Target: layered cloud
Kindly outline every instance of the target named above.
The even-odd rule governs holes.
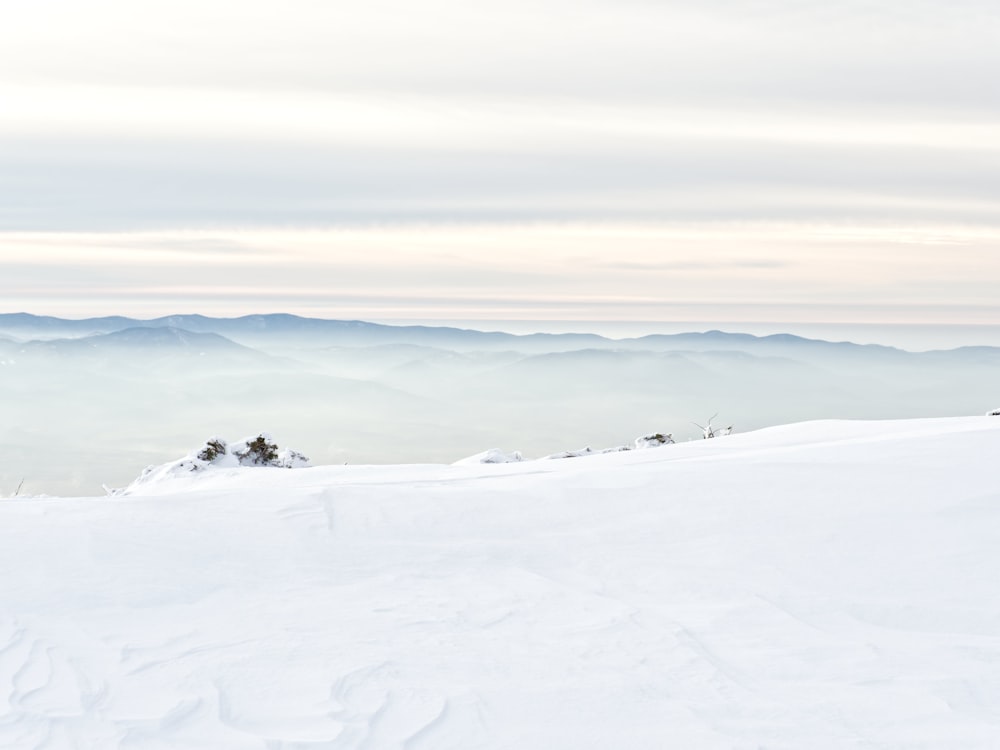
[[[0,235],[6,273],[0,280],[0,295],[11,309],[44,309],[71,315],[77,309],[106,315],[132,309],[141,315],[168,314],[186,310],[229,315],[245,311],[292,310],[325,317],[497,319],[839,321],[989,323],[995,319],[995,280],[1000,277],[1000,230],[986,227],[932,226],[902,230],[894,226],[719,223],[639,225],[437,225],[301,230],[252,229],[110,233],[8,233]]]
[[[9,12],[0,31],[0,256],[5,268],[2,292],[11,310],[77,302],[85,295],[125,303],[135,313],[199,309],[249,313],[249,305],[322,314],[463,316],[674,317],[711,306],[795,317],[801,314],[893,317],[994,321],[1000,166],[999,22],[989,3],[638,2],[333,3],[308,0],[277,5],[262,2],[34,3]]]
[[[450,220],[468,221],[885,218],[896,221],[990,221],[1000,194],[1000,96],[992,82],[1000,64],[994,42],[999,24],[987,3],[740,3],[718,2],[365,3],[361,6],[308,0],[275,6],[271,3],[36,3],[17,9],[0,29],[0,229],[53,229]]]

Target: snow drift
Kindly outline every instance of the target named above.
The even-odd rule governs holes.
[[[282,468],[303,468],[309,465],[309,459],[298,451],[279,448],[270,433],[261,432],[231,444],[221,437],[211,437],[201,446],[181,458],[158,466],[150,465],[127,487],[119,489],[104,488],[109,495],[128,495],[147,485],[212,469],[243,467]]]
[[[0,501],[0,748],[266,749],[403,748],[995,748],[1000,728],[1000,494],[994,465],[1000,452],[1000,419],[977,418],[887,422],[820,422],[575,460],[448,466],[317,467],[288,472],[235,466],[142,485],[128,497]]]

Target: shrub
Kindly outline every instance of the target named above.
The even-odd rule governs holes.
[[[208,439],[202,449],[195,455],[199,460],[207,462],[212,462],[221,456],[227,455],[227,446],[225,441],[216,437]]]
[[[659,447],[666,444],[672,444],[675,442],[671,433],[664,434],[660,433],[656,433],[636,438],[634,442],[636,449]]]
[[[269,442],[271,436],[261,433],[251,440],[245,441],[245,447],[242,451],[234,445],[234,452],[241,465],[262,466],[275,465],[278,458],[278,447],[274,442]]]

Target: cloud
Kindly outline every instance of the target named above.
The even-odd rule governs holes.
[[[929,107],[938,104],[996,111],[999,96],[983,70],[997,65],[997,17],[986,0],[822,4],[796,1],[743,3],[682,0],[671,3],[549,0],[457,3],[446,0],[412,3],[396,0],[350,5],[312,0],[291,0],[287,3],[156,1],[126,7],[113,0],[96,0],[85,5],[64,2],[22,4],[8,14],[0,34],[0,69],[21,80],[169,87],[188,86],[267,93],[278,91],[415,93],[461,97],[470,95],[586,98],[619,102],[627,100],[830,103]]]
[[[692,319],[726,319],[738,309],[758,320],[802,321],[801,310],[811,309],[819,322],[838,308],[848,318],[871,308],[890,321],[919,308],[948,317],[963,311],[983,323],[1000,314],[994,287],[1000,274],[1000,229],[941,225],[901,232],[894,226],[736,222],[664,225],[581,224],[396,226],[310,231],[263,229],[96,234],[0,234],[0,258],[5,270],[0,291],[8,310],[50,311],[34,305],[71,304],[96,312],[164,314],[190,310],[237,314],[274,310],[340,317],[399,318],[537,317],[545,319]],[[193,252],[203,242],[206,248],[243,248],[243,254]]]
[[[296,0],[279,9],[267,2],[150,2],[140,8],[99,0],[86,6],[64,2],[23,4],[6,16],[0,41],[0,229],[127,229],[257,225],[311,226],[394,221],[663,221],[721,219],[826,219],[993,223],[1000,189],[1000,91],[991,83],[1000,71],[996,16],[985,1],[851,4],[800,2],[612,2],[608,0],[471,3],[382,1],[352,5]]]
[[[673,305],[746,303],[858,305],[875,298],[903,306],[922,295],[929,305],[989,304],[986,289],[1000,274],[986,253],[1000,227],[1000,87],[999,20],[985,0],[825,4],[795,0],[748,3],[528,0],[500,3],[382,0],[349,6],[312,0],[225,2],[76,3],[54,0],[11,9],[0,29],[0,251],[7,254],[1,291],[23,301],[27,289],[50,301],[86,285],[128,305],[250,305],[253,293],[270,304],[404,313],[436,306],[441,313],[484,308],[595,318],[633,294],[633,315],[670,316]],[[26,234],[65,233],[45,250]]]
[[[7,137],[0,145],[0,230],[126,229],[257,225],[315,226],[388,221],[660,221],[722,219],[885,219],[904,223],[995,222],[1000,192],[1000,148],[954,148],[748,141],[738,138],[676,138],[654,143],[601,133],[555,147],[558,130],[515,148],[495,148],[490,133],[462,148],[409,145],[171,138],[153,139]]]

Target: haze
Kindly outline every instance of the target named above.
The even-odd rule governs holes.
[[[446,328],[400,327],[277,316],[219,319],[184,315],[144,322],[121,318],[77,321],[0,314],[0,409],[6,417],[0,428],[0,486],[14,490],[23,478],[26,493],[99,494],[101,485],[124,486],[146,466],[181,457],[213,435],[234,440],[266,430],[284,447],[302,451],[317,464],[352,463],[453,462],[494,447],[533,458],[590,447],[599,450],[632,445],[637,436],[671,432],[677,441],[701,438],[701,429],[717,412],[715,426],[743,431],[801,420],[828,418],[886,418],[975,415],[993,408],[1000,375],[1000,348],[978,347],[917,354],[885,347],[830,343],[781,335],[763,338],[714,332],[612,340],[593,335],[521,336]]]
[[[6,9],[0,26],[0,315],[130,316],[136,329],[153,318],[197,314],[221,318],[280,313],[332,320],[420,323],[528,333],[533,331],[599,332],[614,338],[717,329],[928,350],[1000,344],[1000,18],[991,2],[36,2]],[[947,355],[819,348],[814,343],[778,351],[723,346],[715,339],[671,345],[595,342],[526,345],[520,339],[346,341],[286,330],[293,340],[200,327],[186,316],[172,335],[68,327],[0,329],[0,495],[25,478],[39,492],[92,490],[130,478],[220,432],[231,440],[262,428],[319,462],[451,461],[494,446],[535,455],[628,442],[646,431],[675,431],[680,439],[717,411],[741,430],[798,419],[979,414],[997,406],[994,349],[961,350]]]

